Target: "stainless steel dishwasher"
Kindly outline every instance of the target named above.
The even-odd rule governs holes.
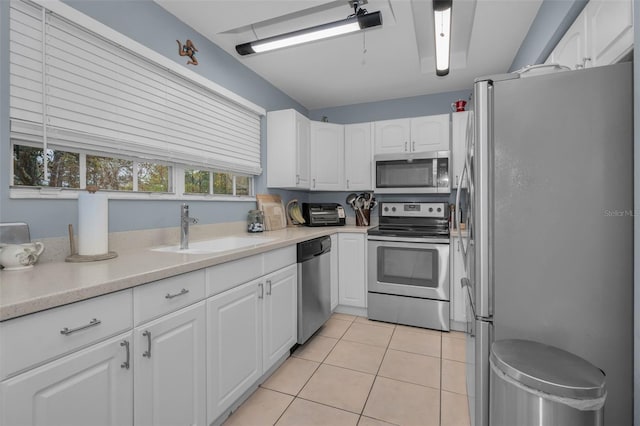
[[[303,344],[325,323],[331,314],[330,281],[330,259],[331,243],[330,236],[325,236],[297,244],[298,290],[298,343]]]

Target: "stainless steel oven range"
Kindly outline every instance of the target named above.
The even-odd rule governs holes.
[[[379,227],[369,230],[368,238],[368,319],[448,331],[450,310],[449,245],[448,204],[427,202],[382,202],[379,207]]]

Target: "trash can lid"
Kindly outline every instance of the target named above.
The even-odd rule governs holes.
[[[505,374],[520,383],[537,390],[556,396],[579,399],[601,398],[605,393],[605,376],[603,372],[592,364],[579,356],[555,347],[532,341],[516,339],[511,339],[493,342],[490,358],[494,365]]]

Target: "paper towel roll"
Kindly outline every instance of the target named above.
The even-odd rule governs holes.
[[[105,193],[98,193],[80,192],[78,199],[78,255],[100,255],[108,253],[108,199]]]

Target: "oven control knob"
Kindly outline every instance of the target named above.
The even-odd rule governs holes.
[[[441,208],[437,208],[437,212],[441,212],[443,210]]]
[[[392,207],[392,211],[395,212],[396,211],[396,207]]]
[[[429,210],[429,212],[433,212],[433,208],[430,207]]]
[[[388,212],[389,210],[388,206],[387,208],[386,206],[384,209],[385,212]]]

